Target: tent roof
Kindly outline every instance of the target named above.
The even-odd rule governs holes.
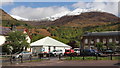
[[[68,47],[72,47],[70,46],[65,44],[50,37],[46,37],[42,39],[41,39],[30,44],[30,46],[57,46]]]

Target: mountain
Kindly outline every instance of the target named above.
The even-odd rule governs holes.
[[[14,25],[24,27],[22,26],[27,27],[31,27],[23,21],[20,21],[14,18],[3,10],[1,8],[0,11],[0,16],[1,14],[0,19],[2,22],[1,24],[0,22],[0,25],[7,27],[11,27],[11,25]],[[15,16],[18,18],[21,18],[17,16]]]
[[[80,15],[81,13],[90,12],[105,12],[103,10],[99,9],[82,9],[78,8],[68,13],[67,16],[76,15]]]
[[[66,26],[79,27],[77,26],[81,27],[94,26],[99,25],[103,25],[107,24],[116,23],[118,22],[118,18],[119,20],[120,18],[112,14],[104,12],[84,12],[86,13],[82,13],[79,15],[65,16],[64,16],[54,21],[54,23],[50,25],[61,26]]]
[[[1,8],[0,11],[0,20],[16,20],[13,18],[3,10]]]
[[[104,25],[111,24],[119,22],[119,20],[120,18],[112,14],[105,12],[101,12],[95,11],[97,12],[88,12],[82,13],[78,15],[79,14],[73,15],[66,15],[59,18],[53,21],[45,20],[47,21],[27,21],[26,23],[32,26],[34,26],[40,28],[42,26],[62,26],[77,27],[84,27],[93,26]]]
[[[67,14],[71,12],[69,11],[64,11],[66,12],[62,12],[49,17],[43,18],[42,19],[42,20],[46,20],[53,21],[62,17],[67,15]]]
[[[102,10],[98,9],[82,9],[78,8],[72,11],[65,11],[54,15],[49,17],[44,18],[41,20],[47,20],[54,21],[64,16],[69,16],[80,15],[82,13],[95,11],[96,12],[104,12]]]
[[[23,21],[28,21],[28,19],[18,16],[14,15],[9,15],[15,19]]]

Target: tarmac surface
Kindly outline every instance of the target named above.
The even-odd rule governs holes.
[[[5,66],[120,66],[120,62],[117,60],[59,60],[59,58],[57,57],[51,57],[50,60],[44,60],[40,61],[30,62],[16,63],[10,64],[10,62],[7,62],[10,60],[2,61],[6,63],[2,65]],[[35,58],[32,59],[34,60],[35,59],[39,59],[37,57]],[[64,59],[66,58],[62,58],[60,59]]]
[[[120,63],[116,60],[59,60],[53,59],[51,60],[44,60],[37,62],[26,62],[22,63],[10,64],[10,63],[6,65],[3,66],[120,66]]]

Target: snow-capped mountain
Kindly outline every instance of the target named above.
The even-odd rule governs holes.
[[[72,11],[67,11],[56,14],[50,17],[43,18],[44,21],[44,19],[48,20],[53,21],[67,15],[67,16],[76,15],[80,15],[82,13],[95,11],[96,12],[105,12],[103,10],[99,9],[83,9],[77,8],[79,9],[76,9]]]
[[[68,15],[80,15],[82,13],[95,11],[96,12],[104,12],[100,9],[83,9],[77,8],[79,9],[76,9],[67,14]]]
[[[72,11],[66,11],[53,15],[52,16],[39,19],[28,19],[20,17],[15,15],[11,15],[12,17],[18,20],[30,21],[28,20],[33,21],[47,20],[53,21],[67,15],[67,16],[76,15],[80,15],[82,13],[95,11],[96,12],[105,12],[103,10],[99,9],[82,9],[78,8]]]
[[[30,19],[25,18],[15,15],[11,15],[12,17],[18,20],[28,21]]]
[[[68,14],[69,13],[71,12],[69,11],[64,11],[66,12],[62,12],[54,15],[50,17],[42,18],[42,20],[46,20],[44,19],[48,20],[53,21],[62,17]]]

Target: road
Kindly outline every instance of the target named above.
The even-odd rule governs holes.
[[[50,60],[44,60],[37,62],[29,62],[19,63],[21,62],[17,63],[10,64],[9,60],[6,60],[2,61],[6,63],[7,62],[9,63],[2,65],[5,66],[120,66],[120,62],[119,64],[118,60],[59,60],[59,58],[57,57],[50,57]],[[34,57],[34,58],[31,59],[34,60],[38,59],[38,57]],[[64,59],[63,57],[62,59]]]
[[[68,61],[64,60],[64,61],[52,59],[53,60],[45,60],[38,62],[28,62],[16,64],[8,64],[8,66],[120,66],[120,64],[118,64],[119,62],[115,60],[75,60],[77,61],[70,60]]]

